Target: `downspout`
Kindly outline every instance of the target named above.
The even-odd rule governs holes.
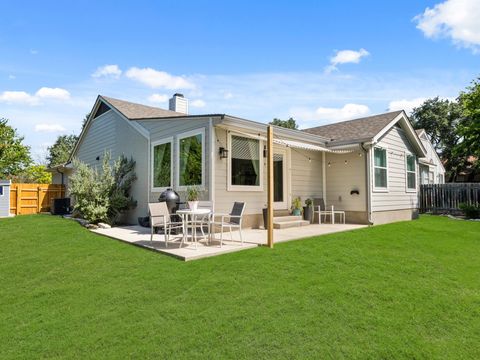
[[[322,188],[322,196],[324,199],[325,204],[327,204],[326,189],[326,154],[324,150],[322,153],[322,183],[323,181]]]
[[[373,225],[372,217],[371,196],[371,165],[370,152],[370,148],[365,149],[364,144],[362,141],[361,146],[362,148],[365,152],[365,159],[367,187],[366,192],[367,209],[368,221],[369,225]]]

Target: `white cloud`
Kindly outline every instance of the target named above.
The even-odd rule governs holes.
[[[198,100],[194,100],[190,102],[190,104],[192,107],[196,107],[201,108],[206,106],[206,105],[205,101],[204,101],[200,99],[196,99]]]
[[[228,92],[224,93],[224,99],[228,100],[229,99],[233,98],[233,94],[231,92]]]
[[[9,75],[8,78],[12,80],[16,78],[16,76],[14,75]]]
[[[156,94],[153,94],[148,97],[148,101],[155,103],[163,103],[167,102],[169,98],[168,95],[155,93]]]
[[[408,114],[412,113],[413,108],[420,106],[427,98],[421,97],[420,97],[412,99],[408,100],[409,99],[394,100],[389,102],[388,110],[390,111],[403,110]]]
[[[39,98],[46,98],[60,100],[66,100],[70,99],[70,94],[67,90],[60,88],[56,88],[42,87],[36,92],[35,96]]]
[[[116,65],[112,64],[113,65],[105,65],[97,68],[95,72],[92,75],[92,77],[97,78],[115,78],[115,79],[119,78],[122,73],[122,70],[118,67],[120,66]]]
[[[40,105],[42,99],[65,100],[70,100],[70,94],[67,90],[60,88],[56,88],[42,87],[33,95],[30,94],[24,91],[5,91],[0,94],[0,102],[4,102],[10,104]]]
[[[126,76],[131,79],[135,80],[148,86],[152,88],[163,88],[171,90],[180,89],[194,89],[194,84],[182,76],[175,76],[163,71],[159,71],[151,68],[142,68],[132,67],[126,72]]]
[[[352,119],[368,115],[371,112],[368,106],[360,104],[349,103],[340,108],[326,107],[319,107],[314,111],[304,108],[294,108],[290,110],[290,115],[299,121],[308,122],[319,121],[325,123],[332,123],[345,120]]]
[[[362,48],[358,51],[352,50],[343,50],[337,51],[335,55],[330,59],[330,65],[326,67],[326,72],[329,73],[337,69],[337,65],[341,64],[350,63],[359,63],[362,58],[368,56],[369,52]]]
[[[0,94],[0,102],[3,102],[11,104],[20,104],[35,105],[39,103],[38,98],[35,97],[24,91],[5,91]]]
[[[40,52],[38,50],[32,49],[30,50],[30,54],[35,55],[36,55]]]
[[[35,132],[42,132],[51,133],[58,132],[62,132],[66,131],[66,128],[59,124],[53,124],[41,123],[43,124],[39,124],[35,125]]]
[[[476,0],[447,0],[438,4],[431,8],[426,8],[423,14],[417,15],[413,20],[417,22],[417,28],[421,30],[427,38],[449,38],[457,45],[471,49],[475,52],[480,52],[480,1]]]

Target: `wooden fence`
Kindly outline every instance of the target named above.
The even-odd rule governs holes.
[[[33,214],[50,211],[50,208],[54,199],[64,197],[65,191],[64,185],[58,184],[11,184],[10,193],[10,213],[14,215]]]
[[[480,205],[480,183],[449,183],[445,184],[436,184],[420,185],[420,211],[424,213],[427,212],[439,213],[444,212],[459,212],[459,204],[466,203],[476,205]]]

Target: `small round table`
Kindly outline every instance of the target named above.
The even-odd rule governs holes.
[[[197,249],[197,228],[199,224],[202,225],[203,221],[197,222],[198,218],[201,217],[203,218],[211,214],[211,210],[204,208],[200,208],[195,210],[187,209],[177,210],[176,214],[181,216],[184,230],[183,235],[181,246],[188,235],[188,228],[191,227],[191,234],[192,238],[195,243],[195,249]],[[205,238],[205,235],[202,228],[201,230],[204,238]],[[187,220],[190,216],[190,221]],[[210,226],[210,224],[207,225]]]

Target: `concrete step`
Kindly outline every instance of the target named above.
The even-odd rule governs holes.
[[[285,216],[275,217],[273,220],[273,228],[276,229],[286,229],[296,227],[305,226],[310,225],[310,222],[305,220],[300,216],[295,216],[291,215],[289,216]]]
[[[283,222],[292,221],[303,220],[303,216],[287,215],[285,216],[275,216],[273,219],[274,223],[277,222]]]

